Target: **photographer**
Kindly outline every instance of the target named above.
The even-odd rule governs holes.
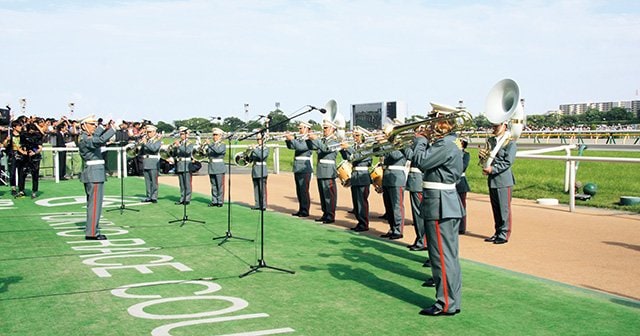
[[[22,133],[20,142],[24,154],[24,166],[22,174],[19,174],[19,195],[24,196],[25,181],[27,174],[31,174],[32,180],[32,189],[31,198],[33,199],[37,197],[39,182],[39,173],[42,154],[43,135],[36,123],[30,123],[26,125],[25,129]]]

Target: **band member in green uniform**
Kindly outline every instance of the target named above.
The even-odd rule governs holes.
[[[358,232],[369,231],[369,203],[368,199],[370,192],[371,179],[369,173],[369,168],[372,163],[372,157],[367,157],[360,160],[351,162],[352,168],[351,176],[349,180],[353,207],[353,212],[357,221],[357,225],[350,229]],[[356,126],[352,132],[354,141],[353,147],[345,142],[341,143],[341,155],[344,160],[348,160],[352,154],[356,152],[363,144],[364,140],[364,133]]]
[[[188,129],[185,127],[179,127],[180,136],[180,140],[176,140],[173,144],[171,154],[175,160],[175,172],[179,179],[180,191],[181,195],[179,200],[174,204],[189,204],[192,196],[192,175],[191,171],[192,159],[192,155],[194,151],[194,144],[188,141]]]
[[[100,232],[99,223],[102,209],[102,205],[104,194],[104,182],[106,177],[105,168],[105,162],[102,157],[102,152],[101,147],[105,146],[108,140],[115,135],[114,122],[112,121],[104,128],[98,124],[98,120],[93,116],[89,116],[81,120],[81,127],[82,131],[80,135],[78,145],[79,153],[84,162],[84,168],[80,176],[80,180],[84,185],[87,201],[87,211],[85,233],[85,240],[105,240],[108,238]]]
[[[490,166],[483,169],[483,174],[488,176],[489,193],[494,220],[495,233],[484,241],[496,244],[503,244],[508,242],[512,229],[512,215],[511,210],[512,188],[515,183],[515,179],[511,168],[515,160],[517,149],[516,143],[507,139],[497,153]],[[499,137],[504,135],[507,128],[507,123],[502,123],[493,125],[493,136],[488,139],[490,148],[494,148]]]
[[[468,145],[469,139],[465,137],[461,137],[460,142],[462,147],[463,155],[463,172],[460,179],[456,185],[456,189],[458,193],[466,213],[466,203],[467,193],[471,190],[466,177],[466,170],[470,162],[470,154],[466,150]],[[461,221],[459,231],[460,234],[466,234],[466,220],[467,216],[466,215],[461,218]]]
[[[407,179],[406,187],[410,194],[411,210],[416,237],[413,244],[408,247],[412,251],[423,251],[427,250],[427,244],[425,230],[424,219],[422,213],[422,203],[423,193],[422,186],[423,176],[422,171],[418,167],[414,158],[415,153],[421,153],[426,149],[428,142],[423,133],[426,126],[419,126],[415,131],[415,138],[411,147],[405,150],[405,155],[411,162],[410,168]]]
[[[159,153],[162,143],[156,127],[152,125],[147,125],[145,128],[146,133],[143,137],[140,144],[140,150],[143,160],[143,175],[145,180],[146,192],[146,197],[143,202],[157,203],[158,195],[159,158],[160,159]]]
[[[423,173],[423,214],[425,222],[429,256],[431,263],[432,276],[436,286],[436,302],[431,306],[420,311],[420,315],[437,316],[458,314],[460,310],[462,280],[459,259],[458,231],[461,218],[465,212],[456,190],[456,183],[459,179],[463,169],[461,148],[456,136],[450,133],[453,126],[448,120],[438,121],[431,131],[433,142],[426,150],[415,153],[413,158]]]
[[[383,190],[383,198],[387,212],[390,216],[388,220],[390,227],[389,231],[381,236],[393,240],[403,238],[404,220],[404,188],[406,181],[405,165],[407,160],[403,152],[399,150],[395,150],[383,156],[384,171],[382,184]]]
[[[320,140],[315,134],[310,134],[307,141],[308,149],[317,151],[317,169],[316,173],[322,213],[321,217],[314,220],[326,224],[335,222],[335,213],[337,201],[337,190],[335,180],[337,176],[336,164],[335,160],[339,149],[339,143],[336,134],[337,126],[332,122],[328,120],[323,120],[323,136]]]
[[[211,194],[212,198],[211,203],[207,206],[212,207],[222,207],[224,200],[224,188],[226,167],[225,164],[224,159],[226,152],[226,145],[221,141],[223,132],[220,128],[212,128],[212,142],[205,143],[205,153],[207,156],[209,161],[208,166],[208,171],[211,187]]]
[[[252,163],[252,171],[251,173],[253,182],[255,206],[251,209],[258,210],[266,210],[267,202],[267,178],[268,176],[267,161],[269,154],[269,148],[264,146],[263,145],[263,140],[261,134],[257,134],[257,144],[250,153],[247,160]]]
[[[305,217],[309,217],[310,200],[309,187],[313,168],[311,162],[312,151],[307,146],[306,140],[310,131],[311,125],[305,122],[300,122],[298,126],[299,132],[297,138],[287,133],[285,142],[288,149],[294,150],[293,172],[296,189],[296,194],[299,205],[298,211],[292,214],[294,216]]]

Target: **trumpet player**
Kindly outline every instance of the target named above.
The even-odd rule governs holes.
[[[224,159],[226,152],[226,145],[221,141],[223,132],[220,128],[212,128],[212,143],[206,142],[205,145],[205,153],[209,160],[208,171],[211,187],[211,194],[212,198],[211,203],[207,206],[212,207],[222,207],[224,199],[224,184],[226,167],[225,166]]]
[[[404,188],[406,181],[405,165],[407,160],[403,152],[396,149],[384,155],[382,159],[384,164],[383,169],[383,179],[382,183],[383,193],[383,202],[385,207],[385,211],[390,227],[389,231],[381,236],[393,240],[403,238],[404,220],[405,211],[404,210]]]
[[[368,199],[370,192],[371,178],[368,170],[372,163],[372,157],[366,157],[361,160],[351,162],[353,166],[350,181],[351,195],[353,207],[353,212],[357,220],[357,225],[350,229],[357,232],[369,231],[369,204]],[[346,160],[361,147],[364,142],[365,135],[361,129],[356,126],[352,133],[354,142],[352,147],[346,142],[342,142],[340,152],[343,159]]]
[[[466,213],[456,190],[456,182],[460,179],[463,169],[462,154],[457,137],[451,131],[454,126],[450,120],[443,119],[437,122],[430,134],[433,143],[415,153],[412,158],[423,173],[423,193],[422,208],[424,221],[426,228],[427,244],[433,280],[436,290],[436,302],[431,306],[421,310],[419,314],[430,316],[455,315],[460,312],[461,284],[461,271],[459,262],[458,231],[461,217]]]
[[[493,214],[495,231],[493,235],[484,241],[495,244],[503,244],[508,242],[512,229],[512,215],[511,210],[512,188],[515,183],[514,175],[511,168],[515,160],[517,148],[515,141],[507,141],[496,154],[491,164],[487,167],[483,168],[483,174],[488,177],[488,183],[490,200]],[[494,148],[499,137],[504,135],[507,129],[507,122],[496,124],[493,125],[493,136],[486,140],[490,148]],[[482,149],[486,152],[490,149]]]
[[[81,120],[81,132],[78,145],[79,153],[84,162],[85,166],[80,176],[81,181],[83,182],[87,199],[87,211],[85,233],[85,240],[107,240],[106,236],[100,233],[99,220],[101,215],[104,192],[105,170],[105,162],[102,157],[102,152],[101,147],[105,145],[110,138],[115,135],[114,123],[111,121],[106,128],[100,126],[95,116],[89,116]]]
[[[192,194],[192,176],[191,172],[192,156],[194,149],[194,145],[187,140],[188,136],[188,129],[185,127],[180,127],[179,130],[180,139],[175,141],[171,149],[171,154],[175,159],[175,172],[179,179],[180,191],[181,195],[179,201],[174,203],[177,205],[182,204],[187,206],[190,202]]]
[[[298,123],[298,139],[291,134],[286,134],[285,138],[286,148],[294,150],[294,159],[293,166],[294,180],[296,188],[296,194],[299,205],[298,211],[292,214],[293,216],[304,217],[309,217],[310,199],[309,188],[311,176],[313,172],[313,168],[311,164],[311,159],[312,152],[306,144],[306,139],[311,129],[311,125],[305,122]]]
[[[405,155],[411,162],[407,178],[406,187],[410,194],[410,201],[413,221],[416,237],[413,244],[408,247],[412,251],[427,251],[427,245],[424,222],[422,207],[423,194],[422,185],[423,175],[414,158],[415,154],[425,151],[429,141],[425,138],[425,125],[420,125],[415,130],[415,138],[412,147],[405,150]]]
[[[252,162],[252,176],[254,191],[254,196],[255,204],[252,210],[266,210],[267,198],[267,181],[268,171],[266,162],[269,155],[269,148],[263,146],[264,139],[261,133],[259,133],[256,138],[257,144],[251,151],[247,158],[248,162]]]
[[[317,151],[317,169],[316,173],[322,213],[321,217],[314,220],[326,224],[335,222],[335,212],[337,200],[337,189],[335,180],[337,176],[336,164],[335,160],[337,156],[337,149],[339,145],[335,133],[337,129],[337,125],[329,120],[323,120],[323,136],[320,140],[316,135],[311,133],[307,140],[308,149]]]
[[[143,159],[143,172],[146,189],[146,198],[141,202],[146,202],[157,203],[158,195],[158,180],[159,160],[160,158],[159,153],[162,143],[158,135],[156,126],[148,125],[145,128],[145,133],[142,138],[140,144],[140,153]]]

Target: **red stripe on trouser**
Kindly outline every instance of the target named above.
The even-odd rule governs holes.
[[[401,218],[400,227],[400,233],[402,234],[404,230],[404,219],[405,215],[404,206],[404,192],[403,187],[400,187],[399,190],[400,191],[399,198],[400,199],[399,202]]]
[[[226,189],[225,188],[225,174],[222,174],[222,194],[220,196],[222,201],[223,201],[224,195]]]
[[[508,227],[506,237],[507,240],[509,240],[512,228],[512,219],[511,200],[511,193],[512,189],[510,186],[508,189],[508,211],[509,213],[507,221],[508,221]]]
[[[364,207],[364,217],[367,229],[369,226],[369,216],[368,218],[369,212],[369,204],[368,200],[370,189],[370,187],[369,186],[365,186],[363,195],[364,197],[363,203]]]
[[[335,188],[335,180],[329,180],[329,187],[330,195],[329,193],[330,199],[330,209],[328,209],[328,212],[330,212],[332,219],[336,220],[335,219],[335,212],[337,195],[336,194],[337,190]]]
[[[417,195],[419,200],[418,205],[420,211],[421,223],[418,224],[422,225],[424,230],[422,239],[423,241],[423,246],[427,246],[426,226],[425,225],[424,214],[422,213],[422,209],[423,193],[418,191]],[[414,223],[414,225],[419,225],[417,224],[419,223]]]
[[[440,230],[440,222],[436,220],[435,223],[435,227],[436,231],[439,254],[441,269],[442,269],[441,284],[442,284],[444,293],[443,292],[445,302],[444,303],[443,311],[448,313],[449,307],[449,301],[448,286],[445,261],[443,251],[442,238]]]
[[[268,196],[267,187],[267,180],[268,179],[264,178],[264,183],[263,187],[264,191],[264,205],[263,203],[262,208],[266,208],[267,204],[267,194]]]
[[[97,204],[97,193],[98,183],[94,183],[92,192],[93,194],[93,201],[92,199],[93,206],[93,210],[91,218],[91,224],[90,222],[91,228],[91,236],[96,236],[96,232],[95,232],[97,225],[97,223],[99,219],[96,218]]]

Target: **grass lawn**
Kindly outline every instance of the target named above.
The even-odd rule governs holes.
[[[103,212],[102,228],[110,240],[101,242],[83,240],[84,198],[82,185],[76,180],[58,184],[45,180],[41,184],[42,195],[35,204],[30,198],[9,199],[6,187],[0,202],[0,335],[185,335],[264,334],[287,333],[303,335],[474,335],[501,334],[536,335],[636,335],[640,327],[640,303],[463,260],[463,294],[462,313],[452,317],[429,318],[418,315],[418,310],[433,303],[434,289],[419,286],[429,275],[429,270],[422,267],[425,255],[407,251],[403,246],[345,231],[330,228],[272,211],[264,212],[264,256],[259,243],[260,213],[239,205],[232,205],[231,220],[233,236],[257,240],[253,242],[232,239],[221,246],[211,238],[224,236],[227,228],[227,207],[207,208],[208,196],[196,194],[189,208],[189,217],[206,223],[167,224],[172,220],[182,218],[182,207],[174,205],[171,197],[162,198],[156,205],[136,203],[142,195],[126,197],[127,207],[141,210]],[[105,210],[117,208],[120,204],[118,179],[110,179],[106,184]],[[265,268],[240,279],[262,255],[269,266],[295,271],[291,274]],[[127,178],[126,187],[130,194],[144,190],[142,178]]]

